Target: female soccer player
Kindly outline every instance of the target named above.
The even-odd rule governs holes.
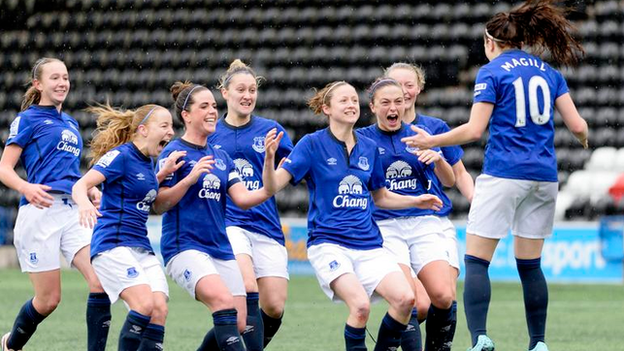
[[[248,331],[244,336],[246,342],[254,339],[266,346],[277,332],[282,321],[287,293],[287,285],[289,277],[287,270],[288,257],[275,199],[272,199],[246,211],[241,209],[231,201],[227,202],[226,217],[227,234],[244,279],[248,306]],[[277,151],[278,161],[288,155],[294,146],[279,123],[253,114],[258,96],[258,87],[261,80],[252,69],[237,59],[232,62],[228,70],[220,79],[221,93],[226,101],[228,109],[215,131],[209,138],[208,142],[225,150],[233,160],[245,186],[251,191],[256,190],[263,186],[262,175],[265,148],[263,144],[266,133],[275,128],[284,135]],[[264,337],[258,341],[263,330]],[[261,310],[257,307],[259,298]]]
[[[244,350],[240,337],[239,331],[243,333],[246,350],[263,350],[262,330],[258,330],[259,339],[255,340],[245,337],[246,315],[245,285],[226,233],[226,195],[240,209],[247,209],[269,199],[271,195],[262,188],[250,192],[240,179],[236,165],[224,150],[207,143],[207,137],[215,131],[218,117],[215,98],[209,89],[201,85],[178,82],[171,87],[177,116],[185,126],[185,135],[167,145],[160,158],[159,164],[166,163],[172,152],[185,151],[180,168],[168,177],[161,185],[155,205],[157,212],[164,212],[161,244],[167,272],[178,284],[213,311],[214,329],[207,334],[198,350]],[[274,128],[267,139],[268,146],[275,142],[279,143],[279,138],[273,139],[278,133]]]
[[[167,311],[168,286],[159,261],[155,256],[148,238],[146,223],[151,205],[156,198],[159,180],[176,169],[175,156],[163,167],[159,176],[155,173],[152,158],[158,156],[173,134],[171,114],[163,107],[156,105],[146,105],[133,110],[122,111],[106,105],[87,109],[97,116],[97,130],[91,145],[92,168],[74,185],[72,195],[79,208],[81,224],[91,228],[95,225],[91,246],[91,260],[96,273],[113,304],[119,297],[125,302],[130,310],[120,333],[119,350],[162,350],[164,337],[164,327]],[[99,211],[88,201],[87,190],[100,184],[103,188],[102,206]]]
[[[416,113],[415,105],[419,94],[423,91],[425,84],[425,74],[422,68],[411,64],[398,62],[385,69],[385,75],[398,81],[403,88],[405,96],[405,113],[403,117],[403,121],[410,124],[425,126],[433,134],[440,134],[450,130],[449,126],[441,119]],[[459,275],[459,257],[456,230],[453,224],[448,218],[452,208],[452,203],[444,191],[443,186],[436,176],[432,181],[430,192],[440,197],[444,204],[442,209],[436,214],[444,224],[444,228],[451,273],[453,297],[453,313],[456,314],[456,282]],[[467,171],[461,159],[464,151],[458,146],[446,146],[441,148],[444,159],[451,165],[455,178],[455,185],[466,198],[471,202],[474,191],[474,182],[472,177]],[[416,277],[414,281],[418,292],[416,301],[418,315],[413,317],[410,321],[411,327],[406,332],[402,340],[402,345],[404,349],[408,348],[407,343],[419,343],[418,325],[424,321],[428,313],[431,302],[421,282]]]
[[[469,122],[449,132],[433,136],[414,126],[417,135],[405,139],[412,145],[422,148],[461,144],[479,139],[489,123],[489,138],[485,154],[483,174],[478,177],[467,226],[466,276],[464,298],[465,310],[474,350],[494,350],[494,343],[486,336],[486,321],[491,293],[488,268],[498,241],[506,235],[511,227],[514,238],[516,262],[523,288],[526,317],[530,339],[529,350],[546,350],[545,329],[548,298],[547,285],[541,269],[540,260],[544,239],[552,234],[557,186],[557,166],[554,148],[554,109],[558,110],[566,125],[584,147],[588,146],[588,127],[575,108],[562,74],[537,57],[520,49],[525,45],[534,48],[538,54],[547,49],[556,63],[563,65],[575,64],[583,49],[570,33],[572,26],[552,1],[536,0],[527,2],[510,12],[497,14],[487,22],[484,35],[484,50],[490,62],[479,70],[475,84],[473,105]]]
[[[310,196],[310,207],[308,217],[308,256],[323,290],[332,299],[345,301],[349,309],[349,316],[346,323],[344,333],[347,350],[365,350],[365,329],[370,310],[370,297],[374,292],[388,301],[390,307],[381,324],[375,350],[387,350],[399,347],[401,335],[409,320],[414,300],[414,294],[396,262],[382,247],[382,237],[372,217],[372,206],[389,209],[398,209],[412,207],[437,210],[442,203],[436,196],[427,194],[415,197],[396,194],[387,190],[376,143],[368,138],[355,135],[353,128],[360,115],[358,94],[351,85],[343,81],[329,83],[307,102],[316,114],[324,113],[329,118],[329,127],[305,136],[295,147],[282,167],[268,175],[264,186],[272,193],[282,189],[291,179],[295,184],[306,178]],[[272,152],[267,152],[267,157],[274,157]]]
[[[446,239],[444,232],[446,225],[435,215],[435,211],[412,208],[401,210],[388,210],[376,209],[373,214],[384,240],[383,245],[397,260],[407,279],[412,281],[412,269],[426,289],[423,293],[431,297],[432,302],[430,315],[427,325],[427,338],[424,350],[450,350],[455,330],[456,316],[453,312],[454,288],[455,282],[451,275]],[[384,77],[375,81],[369,89],[370,107],[376,118],[377,123],[357,131],[358,134],[374,140],[379,148],[382,167],[385,172],[385,185],[390,191],[404,195],[418,195],[430,193],[434,181],[448,187],[453,185],[455,180],[451,166],[443,158],[439,149],[418,151],[406,146],[400,138],[415,134],[402,120],[405,109],[404,94],[401,84],[391,78]],[[419,334],[418,322],[415,317],[416,313],[412,312],[412,318],[416,321],[413,329],[404,333],[401,342],[403,350],[421,350],[420,337],[416,335],[416,342],[409,337],[413,334]]]
[[[0,343],[2,349],[21,350],[43,320],[55,310],[61,299],[61,286],[59,250],[71,265],[77,268],[87,281],[90,291],[87,308],[88,350],[103,350],[106,344],[110,320],[110,303],[89,261],[89,247],[92,231],[80,226],[78,211],[70,196],[72,186],[80,177],[80,157],[83,145],[77,121],[61,110],[70,88],[68,69],[62,61],[52,58],[41,58],[34,65],[31,78],[32,84],[24,96],[21,111],[11,125],[8,139],[0,161],[0,182],[23,194],[14,231],[14,242],[22,271],[28,273],[34,289],[34,297],[25,303],[16,318],[11,332],[4,335]],[[99,206],[100,192],[95,188],[89,188],[87,193],[95,205]],[[21,179],[14,169],[19,159],[27,172],[27,180]]]

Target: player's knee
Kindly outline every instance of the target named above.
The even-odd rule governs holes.
[[[429,296],[433,305],[441,309],[446,309],[450,308],[454,299],[452,289],[446,289],[435,292]]]
[[[284,311],[284,303],[282,302],[276,302],[272,301],[271,303],[263,305],[262,309],[268,316],[276,319],[281,317],[283,315]]]
[[[151,319],[152,323],[161,324],[159,325],[164,325],[167,317],[168,315],[168,306],[166,302],[162,301],[163,302],[158,302],[153,305],[152,313],[151,315]]]
[[[431,302],[428,298],[424,299],[420,299],[420,296],[417,300],[416,305],[418,315],[417,317],[419,321],[425,320],[427,316],[429,308],[430,308]]]
[[[400,311],[403,313],[410,313],[415,303],[415,297],[412,290],[408,290],[403,291],[405,292],[399,293],[395,296],[389,301],[388,301],[390,305],[398,311]]]
[[[370,303],[367,298],[366,300],[358,301],[352,304],[351,309],[350,307],[351,313],[358,321],[359,321],[363,323],[367,323],[370,313]]]
[[[36,299],[37,303],[36,304],[36,308],[39,313],[46,316],[50,314],[57,308],[61,301],[61,296],[60,292],[58,293],[51,293],[41,297],[37,296]]]
[[[154,308],[154,303],[152,299],[146,298],[144,299],[140,299],[132,304],[134,305],[130,307],[132,308],[130,309],[134,310],[139,313],[146,316],[152,316],[152,315]]]
[[[216,311],[221,310],[230,309],[234,308],[235,304],[234,303],[234,298],[232,295],[228,294],[221,294],[213,296],[210,300],[208,305],[210,305],[212,310]]]

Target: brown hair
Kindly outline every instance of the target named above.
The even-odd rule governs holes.
[[[231,80],[234,75],[241,73],[245,73],[251,75],[255,79],[258,86],[265,80],[263,76],[257,76],[254,70],[239,59],[235,59],[230,65],[227,71],[220,77],[219,82],[217,88],[222,89],[224,88],[227,89]]]
[[[93,139],[91,143],[89,156],[91,160],[90,164],[92,165],[97,162],[100,158],[110,150],[131,140],[140,125],[146,123],[148,118],[156,109],[165,107],[153,104],[144,105],[134,110],[126,110],[116,109],[107,104],[89,107],[85,110],[97,116],[97,127],[93,134]]]
[[[60,62],[64,64],[64,62],[58,59],[53,58],[44,57],[37,60],[33,66],[29,80],[26,84],[30,86],[25,93],[21,105],[21,111],[27,110],[30,105],[37,104],[41,101],[41,92],[35,88],[32,84],[34,80],[42,80],[43,66],[46,64],[52,62]]]
[[[344,85],[349,85],[349,83],[342,81],[335,81],[327,84],[322,90],[317,90],[314,96],[307,101],[307,103],[311,110],[317,115],[322,113],[322,109],[323,105],[330,106],[329,102],[332,98],[334,89],[339,86]]]
[[[176,117],[177,115],[179,119],[184,125],[184,121],[181,115],[182,111],[190,111],[190,106],[195,102],[194,99],[195,94],[199,92],[205,90],[209,90],[205,86],[194,84],[189,81],[182,82],[178,81],[171,86],[170,91],[172,95],[174,102]]]
[[[416,82],[421,90],[423,90],[425,86],[426,81],[426,77],[424,69],[420,65],[401,62],[393,63],[393,64],[384,70],[384,76],[389,77],[390,72],[396,69],[405,69],[410,70],[414,72],[416,76]]]
[[[486,23],[485,36],[503,47],[521,48],[523,44],[531,47],[536,55],[540,55],[548,50],[556,62],[561,65],[568,66],[577,64],[580,58],[584,54],[584,50],[580,43],[571,35],[577,29],[564,17],[568,10],[555,5],[555,0],[527,0],[525,3],[507,13],[498,13]]]
[[[367,90],[370,102],[370,103],[374,103],[374,98],[377,91],[382,88],[389,86],[395,86],[402,90],[403,89],[400,83],[393,78],[385,77],[380,77],[375,80]]]

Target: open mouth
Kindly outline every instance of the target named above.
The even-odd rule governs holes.
[[[163,148],[170,142],[170,140],[166,140],[164,139],[160,141],[158,145]]]
[[[398,121],[399,117],[397,114],[387,115],[387,120],[392,123],[394,123]]]

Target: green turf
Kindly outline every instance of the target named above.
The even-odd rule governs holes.
[[[622,286],[608,285],[554,285],[550,286],[550,299],[547,339],[550,350],[582,351],[589,350],[622,350],[622,329],[624,325],[624,290]],[[313,277],[292,277],[285,317],[282,328],[267,350],[280,351],[343,350],[343,327],[346,316],[346,307],[341,304],[333,304],[324,296]],[[86,287],[79,274],[73,271],[63,271],[63,300],[59,308],[42,324],[27,346],[25,350],[86,350],[86,328],[84,323]],[[526,350],[527,336],[520,288],[518,284],[493,284],[493,300],[490,308],[489,333],[500,351]],[[209,311],[170,281],[171,296],[165,342],[166,350],[195,350],[211,324]],[[31,288],[27,276],[15,270],[0,270],[0,332],[4,333],[11,327],[15,316],[21,306],[31,295]],[[115,350],[119,328],[123,322],[126,312],[124,305],[118,302],[114,307],[112,324],[108,350]],[[461,303],[461,286],[459,287],[460,311],[454,350],[467,350],[469,340]],[[373,305],[373,310],[369,324],[372,334],[376,335],[378,323],[385,312],[385,303]],[[369,350],[373,349],[372,341],[368,338]]]

